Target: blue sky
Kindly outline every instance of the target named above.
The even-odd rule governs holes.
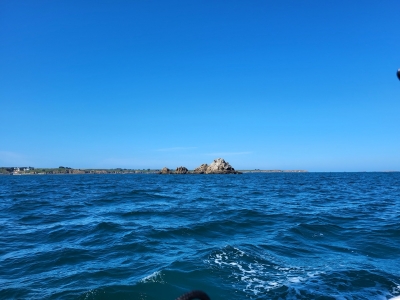
[[[399,0],[375,1],[165,1],[0,1],[0,108],[2,119],[0,127],[0,166],[56,167],[60,165],[78,168],[155,168],[185,166],[191,169],[222,156],[237,169],[306,169],[310,171],[363,171],[400,170],[400,83],[395,74],[400,65],[400,4]]]

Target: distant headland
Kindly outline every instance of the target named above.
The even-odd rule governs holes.
[[[24,167],[0,167],[0,175],[53,175],[72,174],[70,175],[79,174],[165,174],[232,174],[255,173],[299,173],[308,172],[305,170],[262,170],[258,169],[250,170],[243,170],[237,171],[227,162],[222,157],[214,160],[211,164],[202,164],[194,170],[189,170],[185,167],[182,166],[178,167],[174,170],[165,167],[161,169],[128,169],[124,168],[102,169],[78,169],[61,166],[57,168],[46,168]]]

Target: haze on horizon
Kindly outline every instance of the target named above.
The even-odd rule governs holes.
[[[395,72],[400,67],[399,0],[354,2],[340,1],[184,1],[170,1],[1,1],[0,6],[0,89],[1,125],[0,166],[57,167],[61,165],[77,168],[156,168],[186,166],[189,170],[221,156],[236,169],[304,169],[310,171],[369,171],[400,170],[400,84]]]

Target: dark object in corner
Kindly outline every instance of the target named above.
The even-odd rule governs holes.
[[[398,69],[397,72],[397,76],[400,81],[400,69]]]
[[[207,294],[202,291],[198,290],[195,290],[184,294],[175,300],[192,300],[196,299],[205,300],[210,300],[210,298]]]

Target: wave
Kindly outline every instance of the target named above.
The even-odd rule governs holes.
[[[215,299],[384,299],[399,295],[400,227],[398,216],[400,209],[400,174],[245,174],[241,176],[154,176],[149,175],[49,176],[20,176],[16,179],[0,176],[0,298],[39,299],[174,299],[188,290],[202,289]]]

